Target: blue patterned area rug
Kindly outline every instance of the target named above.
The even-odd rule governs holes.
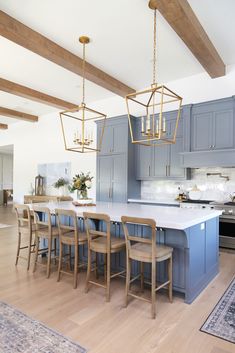
[[[235,277],[230,285],[213,310],[203,325],[200,330],[207,333],[230,342],[235,343]]]
[[[0,302],[0,353],[67,353],[86,353],[87,351],[78,344],[74,342],[55,331],[47,327],[41,323],[31,318],[14,308],[5,303]]]

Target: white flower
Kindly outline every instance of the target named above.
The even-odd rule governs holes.
[[[85,181],[85,184],[87,188],[91,188],[92,184],[93,183],[89,180]]]

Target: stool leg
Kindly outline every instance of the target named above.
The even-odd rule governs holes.
[[[74,267],[74,284],[73,288],[76,289],[77,287],[77,282],[78,266],[78,245],[75,245],[75,249],[74,253],[75,251]]]
[[[57,240],[58,239],[54,238],[54,264],[56,264],[56,260],[57,246]]]
[[[155,260],[152,264],[152,274],[151,295],[152,303],[152,307],[151,312],[153,320],[154,319],[156,315],[156,303],[155,305],[156,297],[156,290],[155,292],[156,286],[156,263]]]
[[[59,255],[58,271],[57,277],[57,281],[60,281],[60,273],[62,265],[62,258],[63,246],[62,242],[60,242]]]
[[[127,307],[128,303],[128,294],[130,289],[130,285],[131,269],[131,260],[128,255],[128,254],[127,252],[126,261],[126,280],[125,297],[125,301],[124,306]]]
[[[172,254],[168,261],[168,280],[170,281],[169,286],[169,300],[172,304],[173,299],[172,298]]]
[[[111,255],[109,252],[107,255],[107,277],[106,275],[107,279],[106,284],[107,285],[106,292],[106,301],[109,302],[110,300],[110,284],[111,268]]]
[[[48,239],[48,250],[47,265],[46,276],[48,279],[50,275],[50,271],[51,257],[52,243],[52,239]]]
[[[141,290],[143,293],[144,289],[144,262],[142,262],[140,263],[140,267],[141,281]]]
[[[106,283],[107,280],[107,255],[105,252],[103,256],[104,256],[104,277]]]
[[[85,289],[85,293],[87,293],[89,288],[89,283],[91,268],[91,251],[89,247],[89,244],[88,247],[88,257],[87,272],[86,282]]]
[[[29,239],[28,254],[28,258],[27,269],[28,271],[30,266],[31,252],[32,238],[32,231],[29,238]]]
[[[35,247],[35,256],[34,263],[33,272],[37,271],[36,270],[36,267],[38,259],[39,242],[39,238],[37,235],[35,238],[36,249]]]
[[[95,253],[95,274],[97,280],[99,278],[98,269],[98,253]]]
[[[20,251],[21,239],[21,234],[19,231],[18,236],[18,242],[17,251],[15,264],[17,267],[19,256]]]
[[[71,245],[69,245],[69,270],[71,271],[72,266],[71,263]]]

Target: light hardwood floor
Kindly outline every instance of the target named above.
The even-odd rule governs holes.
[[[120,279],[113,280],[111,284],[111,302],[106,304],[103,289],[92,286],[88,294],[84,294],[85,278],[84,272],[79,276],[77,289],[72,289],[71,277],[63,276],[60,282],[56,283],[56,267],[52,268],[52,273],[49,279],[45,279],[45,270],[39,267],[36,273],[32,274],[32,267],[27,273],[25,260],[19,260],[18,268],[14,266],[16,252],[17,238],[15,223],[15,217],[10,208],[0,207],[0,223],[13,224],[10,228],[0,229],[0,300],[10,303],[27,314],[77,341],[92,353],[218,353],[235,353],[235,345],[201,332],[199,329],[229,284],[235,273],[235,254],[222,252],[220,256],[220,273],[191,305],[186,305],[181,297],[174,297],[173,304],[169,303],[166,293],[157,293],[157,313],[155,321],[150,318],[150,304],[132,299],[126,310],[122,307],[124,300],[124,281]]]

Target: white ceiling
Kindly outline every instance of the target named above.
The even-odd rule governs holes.
[[[150,85],[152,73],[152,40],[153,24],[152,19],[153,13],[148,7],[148,0],[121,0],[117,1],[103,0],[96,1],[78,0],[50,0],[45,1],[37,0],[0,0],[0,9],[74,53],[81,56],[81,46],[78,42],[78,37],[84,34],[90,36],[92,41],[87,48],[87,60],[91,63],[132,87],[138,89]],[[81,90],[81,81],[80,77],[13,43],[0,36],[1,59],[0,64],[0,77],[5,78],[57,97],[76,103],[80,102]],[[233,17],[235,10],[235,0],[188,0],[192,7],[226,64],[235,63],[235,46],[230,45],[234,42],[235,24]],[[166,82],[193,75],[204,71],[201,66],[181,40],[162,17],[158,14],[158,52],[159,82]],[[56,111],[55,108],[34,102],[2,92],[0,92],[0,105],[32,114],[39,115]],[[89,82],[87,86],[87,102],[108,98],[114,94]],[[0,117],[0,122],[15,122],[14,119]]]

